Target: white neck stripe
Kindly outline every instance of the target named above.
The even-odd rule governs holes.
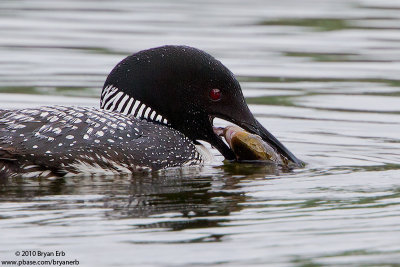
[[[156,111],[153,111],[150,116],[149,116],[151,120],[153,120],[156,114]]]
[[[142,103],[136,116],[137,118],[141,118],[142,116],[142,114],[145,107],[146,109],[146,105]]]
[[[115,109],[116,105],[120,99],[124,96],[124,93],[123,92],[119,92],[109,101],[112,101],[111,107],[107,109],[112,111],[117,110]]]
[[[144,118],[147,118],[145,119],[149,118],[149,114],[151,110],[150,106],[149,108],[148,106],[144,114]]]
[[[138,118],[145,119],[152,121],[156,121],[164,124],[168,124],[168,122],[165,118],[150,107],[146,106],[145,104],[138,100],[136,100],[112,85],[107,85],[103,90],[101,94],[100,107],[103,109],[111,111],[117,111],[124,114],[128,115],[132,115]]]
[[[104,107],[106,103],[107,102],[108,102],[110,97],[114,95],[118,90],[119,89],[111,86],[109,86],[107,87],[103,90],[102,98],[101,96],[101,101],[102,107]]]
[[[137,109],[141,102],[142,101],[136,100],[132,108],[131,106],[130,109],[129,114],[130,114],[134,115]]]
[[[128,101],[129,97],[129,96],[125,94],[123,98],[117,107],[116,110],[122,113],[124,113],[124,111],[126,108],[126,106],[124,106],[127,101]]]

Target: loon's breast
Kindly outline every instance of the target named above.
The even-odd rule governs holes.
[[[35,176],[56,175],[62,176],[68,173],[96,173],[100,172],[127,173],[138,171],[145,169],[156,170],[164,168],[198,164],[202,162],[202,158],[192,141],[179,132],[165,125],[142,120],[126,115],[94,108],[53,106],[30,109],[11,110],[0,110],[0,175],[13,175],[22,174]]]

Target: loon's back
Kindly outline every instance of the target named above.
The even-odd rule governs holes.
[[[93,108],[53,106],[29,109],[11,110],[0,110],[0,176],[18,175],[31,176],[62,176],[69,173],[75,174],[80,173],[92,174],[97,173],[129,173],[142,170],[157,170],[162,168],[195,164],[201,163],[201,157],[197,151],[193,142],[177,131],[164,125],[139,119],[118,113]]]

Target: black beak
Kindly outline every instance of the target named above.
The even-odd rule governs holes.
[[[254,118],[252,123],[242,122],[238,122],[237,125],[250,132],[258,135],[266,142],[274,148],[280,153],[284,156],[291,161],[296,164],[296,166],[300,167],[304,166],[304,163],[300,160],[291,152],[275,137],[267,130]]]
[[[293,162],[296,166],[300,167],[304,167],[304,163],[300,160],[292,153],[276,138],[257,121],[248,109],[246,109],[241,112],[236,113],[234,117],[221,116],[222,119],[229,121],[246,130],[254,134],[258,135],[266,142],[289,160]],[[216,147],[227,160],[234,160],[235,156],[233,152],[226,145],[219,136],[214,134],[214,139],[210,143]]]

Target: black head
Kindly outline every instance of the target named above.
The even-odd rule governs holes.
[[[240,85],[232,73],[219,61],[210,55],[198,49],[186,46],[164,46],[139,52],[124,59],[110,73],[103,88],[101,103],[103,109],[114,110],[167,124],[183,133],[192,140],[203,140],[208,142],[219,150],[224,157],[231,160],[235,158],[234,154],[219,136],[215,134],[212,127],[213,119],[217,117],[232,122],[245,129],[258,135],[295,163],[302,163],[261,125],[250,112],[243,96]]]

